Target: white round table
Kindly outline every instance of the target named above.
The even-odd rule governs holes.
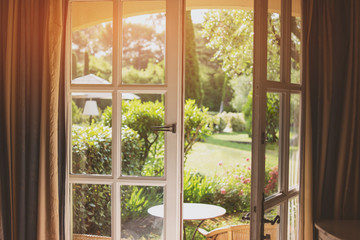
[[[194,239],[197,230],[203,222],[204,220],[209,219],[215,218],[224,215],[227,211],[222,207],[209,204],[191,203],[184,203],[183,206],[183,220],[201,220],[201,221],[197,226],[193,235],[192,239]],[[163,218],[164,216],[164,206],[163,204],[161,205],[157,205],[152,207],[148,209],[148,213],[154,216]],[[184,237],[185,235],[185,229],[184,231]]]

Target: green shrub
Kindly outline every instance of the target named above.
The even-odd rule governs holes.
[[[214,195],[214,202],[218,205],[224,207],[227,211],[227,213],[242,212],[248,212],[250,208],[251,186],[251,169],[244,164],[240,166],[239,164],[229,170],[223,172],[216,177],[216,189]],[[219,166],[220,169],[224,166]]]
[[[125,221],[130,221],[138,218],[143,217],[148,215],[147,210],[151,207],[155,205],[162,204],[163,202],[163,191],[162,187],[128,186],[121,186],[121,213],[122,221],[127,222]]]
[[[122,169],[122,175],[151,176],[164,176],[164,133],[152,131],[151,126],[164,125],[164,108],[163,103],[157,101],[153,102],[142,102],[138,100],[122,101],[121,153]],[[84,126],[73,125],[72,134],[72,173],[101,174],[110,175],[112,171],[111,164],[112,134],[112,107],[107,107],[104,111],[99,122]],[[74,233],[110,236],[111,232],[111,201],[109,185],[96,185],[74,184],[73,207],[73,214]],[[152,206],[163,202],[163,187],[156,187],[121,186],[122,218],[125,223],[130,224],[138,218],[148,216],[147,209]],[[187,100],[185,107],[185,144],[186,148],[185,155],[190,151],[194,143],[210,133],[208,126],[208,114],[206,108],[199,108],[193,100]],[[209,178],[196,174],[189,174],[187,179],[186,196],[192,202],[212,202],[215,183]]]
[[[184,202],[191,203],[212,203],[213,201],[213,196],[215,189],[215,183],[212,178],[210,178],[200,174],[201,173],[184,172]]]
[[[152,129],[152,126],[160,126],[164,124],[164,107],[163,103],[157,101],[155,102],[141,102],[141,100],[136,99],[129,101],[123,101],[122,106],[123,111],[122,118],[122,126],[130,128],[137,132],[138,135],[142,144],[142,150],[140,154],[139,162],[139,166],[144,166],[153,145],[157,143],[159,137],[163,137],[163,134]],[[143,169],[141,167],[140,171]]]
[[[74,100],[73,102],[72,100],[72,124],[81,124],[87,121],[87,116],[83,115],[83,108],[78,107]]]
[[[112,132],[111,128],[104,126],[100,124],[94,124],[86,127],[78,126],[74,125],[72,131],[72,172],[82,174],[105,174],[110,175],[112,171],[111,170],[111,163],[112,155],[111,157],[112,143]]]
[[[214,181],[215,186],[213,198],[213,203],[220,206],[224,207],[228,213],[243,212],[249,212],[250,208],[251,188],[251,168],[245,164],[241,165],[239,164],[227,171],[220,169],[223,168],[222,164],[219,164],[219,173],[215,176]],[[270,196],[272,194],[277,192],[278,186],[278,171],[276,167],[271,169],[267,167],[265,171],[265,176],[266,184],[264,189],[266,196]],[[248,157],[245,161],[251,161]]]
[[[224,118],[222,114],[217,114],[213,116],[211,116],[209,123],[210,121],[210,127],[212,132],[215,133],[222,133],[226,127],[227,126],[227,122],[225,118]]]
[[[104,111],[101,117],[101,120],[104,126],[112,127],[112,108],[111,106],[107,106]]]
[[[278,141],[279,124],[280,104],[279,94],[275,93],[268,93],[267,96],[266,122],[266,141],[269,143],[273,143]],[[251,138],[252,132],[252,107],[253,101],[252,96],[252,92],[250,92],[248,96],[248,100],[244,106],[243,107],[243,111],[246,123],[246,131],[249,135]]]
[[[230,121],[231,127],[233,132],[241,132],[245,131],[246,127],[245,123],[239,115],[236,115],[232,116]]]
[[[80,234],[88,234],[104,236],[111,236],[111,185],[89,184],[73,184],[73,232]]]
[[[200,108],[196,105],[195,100],[187,99],[185,104],[184,115],[184,126],[185,124],[184,133],[184,147],[185,161],[186,157],[191,150],[193,146],[197,141],[202,140],[211,133],[208,127],[209,119],[209,114],[207,113],[208,109],[204,107]]]

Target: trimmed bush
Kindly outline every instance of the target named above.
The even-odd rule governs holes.
[[[245,131],[246,128],[245,123],[242,118],[238,115],[234,115],[236,116],[232,116],[230,121],[231,127],[233,132],[241,132]]]

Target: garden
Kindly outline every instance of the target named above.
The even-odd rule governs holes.
[[[205,107],[198,107],[193,100],[187,100],[185,106],[185,148],[184,197],[184,202],[197,203],[208,203],[225,207],[227,214],[223,220],[206,226],[212,228],[221,224],[227,224],[239,221],[244,213],[249,212],[250,202],[251,174],[251,139],[245,131],[245,125],[240,114],[221,114],[211,115]],[[162,124],[164,118],[163,111],[164,105],[159,101],[143,101],[137,99],[128,101],[124,100],[122,104],[122,130],[121,145],[122,175],[129,176],[164,176],[164,157],[163,152],[164,134],[151,130],[151,126]],[[112,107],[107,106],[99,117],[92,119],[92,122],[81,120],[85,116],[78,116],[81,111],[76,104],[76,99],[73,103],[72,162],[72,172],[78,174],[111,174],[112,156],[111,158]],[[121,186],[121,215],[123,230],[123,238],[128,239],[154,239],[161,234],[161,222],[148,214],[147,210],[152,206],[163,203],[163,187]],[[73,184],[73,233],[106,236],[111,236],[111,194],[110,185],[91,184]],[[269,192],[277,190],[277,170],[275,164],[267,167],[266,174],[267,188]],[[222,160],[217,160],[216,155],[207,148],[217,144],[217,150]],[[240,132],[224,133],[224,129],[229,126]],[[189,234],[193,229],[195,223],[187,223]],[[209,167],[204,171],[204,165],[215,165]],[[198,157],[202,154],[208,156]]]

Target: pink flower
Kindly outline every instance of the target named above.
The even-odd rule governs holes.
[[[239,179],[239,176],[238,175],[234,175],[235,180],[236,179]]]
[[[222,166],[223,164],[221,160],[219,163],[218,161],[218,166]]]
[[[250,178],[247,178],[243,180],[244,185],[245,184],[250,183],[251,179],[250,181]]]
[[[248,158],[246,160],[248,163],[250,159]]]
[[[226,193],[226,189],[225,188],[221,188],[220,193],[223,195],[227,194]]]
[[[249,170],[251,170],[251,167],[246,168]]]
[[[242,196],[243,195],[243,191],[242,188],[239,192],[239,196]]]

